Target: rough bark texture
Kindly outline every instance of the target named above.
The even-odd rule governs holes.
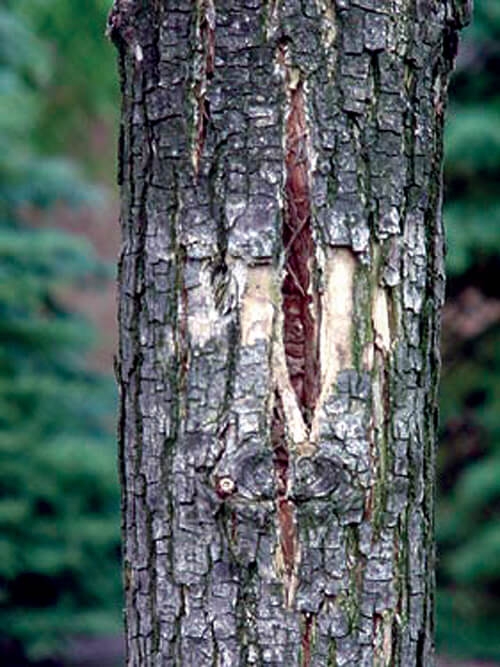
[[[121,391],[120,435],[128,666],[221,666],[433,665],[433,498],[439,315],[444,289],[441,208],[442,127],[448,77],[456,49],[456,31],[468,20],[469,4],[454,0],[115,0],[108,29],[120,52],[123,104],[120,150],[123,242],[120,265],[120,354],[117,372]]]

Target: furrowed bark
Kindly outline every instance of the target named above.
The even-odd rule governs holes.
[[[115,0],[108,29],[119,50],[123,93],[121,159],[123,245],[120,262],[120,442],[128,666],[177,665],[220,666],[433,665],[433,496],[439,313],[443,297],[443,236],[440,213],[443,111],[458,29],[468,20],[468,3],[409,0],[266,1],[262,0]]]

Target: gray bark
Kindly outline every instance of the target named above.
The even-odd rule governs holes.
[[[117,371],[121,395],[120,442],[126,608],[127,666],[352,665],[432,665],[434,568],[433,507],[439,316],[444,290],[441,202],[442,129],[447,84],[456,49],[456,32],[468,19],[469,5],[458,0],[115,0],[108,29],[119,50],[123,101],[120,150],[123,244],[120,262],[120,351]]]

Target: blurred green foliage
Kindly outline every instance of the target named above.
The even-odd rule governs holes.
[[[87,18],[102,26],[105,12],[94,3],[71,3],[16,0],[2,3],[0,10],[0,652],[3,664],[21,664],[24,654],[34,661],[54,653],[63,637],[84,633],[120,631],[121,619],[118,494],[113,433],[106,422],[114,411],[113,381],[85,369],[85,356],[94,334],[86,321],[63,305],[62,290],[95,284],[109,274],[86,241],[57,230],[35,228],[27,224],[22,212],[28,207],[49,215],[55,201],[73,205],[96,201],[103,195],[84,180],[73,162],[43,154],[40,138],[45,120],[47,94],[62,71],[50,45],[34,32],[41,17],[68,18],[66,30],[77,36],[80,27],[69,25],[69,14],[92,9]],[[63,59],[69,77],[82,53]],[[90,83],[81,77],[73,85],[91,97]],[[60,118],[54,117],[51,128],[56,131]],[[113,69],[112,56],[107,54],[108,69]],[[64,47],[69,52],[73,45],[68,41]]]
[[[500,658],[500,478],[500,254],[500,3],[496,0],[476,0],[473,24],[464,33],[450,95],[450,107],[448,116],[445,175],[446,189],[445,219],[448,235],[448,304],[445,311],[441,403],[442,438],[438,456],[440,489],[437,520],[438,538],[438,646],[442,651],[462,657]]]
[[[43,95],[38,100],[38,116],[34,136],[37,145],[47,154],[68,154],[77,158],[87,172],[109,184],[115,183],[114,158],[120,107],[118,95],[119,87],[114,52],[104,34],[107,14],[111,5],[111,0],[80,0],[74,3],[63,0],[6,0],[9,5],[28,22],[39,39],[45,40],[51,67],[50,76],[46,77],[43,86]],[[107,139],[104,146],[98,141],[103,134]],[[89,150],[89,145],[94,141],[94,150]]]

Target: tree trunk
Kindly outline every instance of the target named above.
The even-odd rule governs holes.
[[[441,207],[442,128],[448,78],[456,50],[456,31],[468,20],[469,6],[461,0],[115,0],[108,29],[120,52],[123,101],[120,152],[123,245],[120,263],[120,350],[118,373],[121,396],[120,445],[126,602],[127,666],[221,666],[432,665],[434,570],[433,508],[439,318],[444,288]]]

